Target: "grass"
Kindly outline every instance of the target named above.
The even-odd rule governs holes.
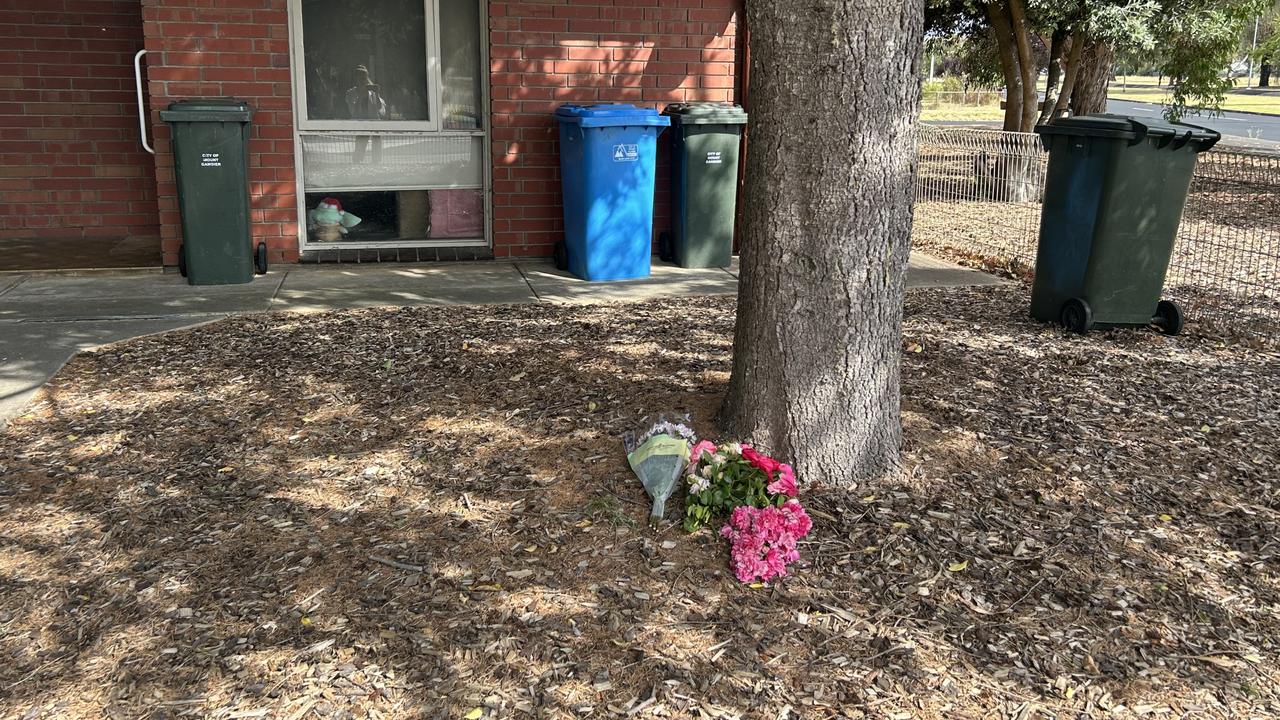
[[[969,121],[980,122],[999,121],[1003,119],[1003,111],[997,106],[968,106],[948,104],[943,104],[933,107],[923,107],[921,111],[921,122]]]
[[[925,122],[966,121],[981,122],[1000,121],[1003,117],[1003,111],[1000,107],[1000,95],[998,91],[965,88],[954,78],[928,80],[924,82],[921,112],[921,120]]]
[[[955,121],[990,122],[1003,120],[1003,112],[997,103],[949,102],[947,96],[956,94],[926,90],[921,113],[921,122],[940,122]],[[1110,84],[1109,99],[1134,101],[1160,104],[1169,100],[1167,86],[1156,83],[1160,78],[1149,76],[1119,76]],[[1225,111],[1249,112],[1270,115],[1280,115],[1280,89],[1272,93],[1245,92],[1242,80],[1237,80],[1238,87],[1227,94],[1221,107]],[[992,98],[997,97],[996,93],[991,93]]]

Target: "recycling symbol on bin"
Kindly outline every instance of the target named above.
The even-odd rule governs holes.
[[[613,146],[613,160],[616,162],[636,162],[639,158],[638,145],[634,144],[618,144]]]

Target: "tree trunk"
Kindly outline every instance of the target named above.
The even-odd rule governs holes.
[[[1263,60],[1260,66],[1259,81],[1259,87],[1269,87],[1269,82],[1272,69],[1270,62],[1266,60]]]
[[[1065,74],[1062,91],[1054,105],[1051,115],[1056,118],[1061,115],[1067,110],[1075,88],[1080,67],[1083,51],[1086,41],[1084,32],[1079,30],[1071,34]]]
[[[753,45],[751,51],[752,142],[744,198],[745,222],[732,376],[720,419],[728,435],[759,443],[793,463],[800,479],[847,486],[895,467],[901,441],[899,383],[902,307],[912,216],[924,4],[837,0],[751,0],[746,7]]]
[[[1114,54],[1110,46],[1103,42],[1095,42],[1085,47],[1080,62],[1080,66],[1074,85],[1071,101],[1072,112],[1076,115],[1082,115],[1106,112],[1108,86],[1113,73]]]
[[[998,52],[1005,81],[1005,109],[1003,127],[1005,131],[1019,131],[1021,126],[1022,108],[1022,82],[1009,17],[1004,5],[996,0],[983,3],[988,18],[990,27],[996,39]]]
[[[1015,40],[1022,93],[1021,113],[1018,131],[1023,132],[1032,132],[1039,110],[1037,87],[1038,69],[1030,47],[1029,35],[1021,0],[1006,0],[1011,31]]]
[[[1044,105],[1037,120],[1037,124],[1043,124],[1049,121],[1053,116],[1052,108],[1054,107],[1061,77],[1061,60],[1063,52],[1063,48],[1068,36],[1067,31],[1061,26],[1057,26],[1052,34],[1050,39]]]

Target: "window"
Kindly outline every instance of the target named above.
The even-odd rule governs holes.
[[[301,135],[303,154],[303,181],[308,190],[334,190],[377,187],[388,189],[483,187],[484,139],[480,137],[424,133],[405,133],[382,135],[307,132]]]
[[[301,0],[302,11],[307,117],[313,120],[408,121],[430,121],[430,108],[425,10],[421,0],[366,0],[358,3],[347,0]]]
[[[401,244],[477,245],[485,243],[486,113],[483,54],[484,26],[480,0],[290,0],[297,147],[299,151],[299,192],[304,248]]]
[[[480,28],[479,4],[473,0],[439,0],[440,27],[446,31],[441,34],[442,100],[445,129],[470,130],[483,128],[483,113],[481,68],[480,33],[456,32],[456,28]]]
[[[309,243],[320,244],[354,242],[372,245],[393,242],[416,244],[420,241],[444,241],[481,238],[484,233],[483,196],[479,189],[460,189],[456,190],[424,190],[345,192],[336,197],[321,193],[306,193],[306,202],[313,210],[308,212],[307,230]],[[332,221],[333,209],[341,209],[342,214],[336,223]]]
[[[296,82],[299,86],[299,127],[312,130],[382,129],[475,131],[483,128],[480,7],[476,0],[292,0],[296,18],[293,38]]]

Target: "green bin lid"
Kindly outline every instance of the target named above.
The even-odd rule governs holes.
[[[1217,143],[1221,136],[1213,129],[1185,123],[1172,123],[1159,119],[1105,113],[1057,118],[1046,124],[1037,126],[1034,131],[1042,135],[1059,135],[1082,136],[1125,139],[1135,144],[1147,137],[1163,139],[1160,148],[1175,142],[1175,149],[1192,142],[1196,151],[1203,152]]]
[[[227,97],[218,98],[199,98],[176,101],[170,104],[168,108],[160,113],[162,120],[168,122],[246,122],[252,118],[253,109],[246,101]]]
[[[748,115],[740,106],[728,103],[712,102],[669,103],[663,110],[663,114],[671,117],[674,124],[707,124],[746,125],[748,120]]]

